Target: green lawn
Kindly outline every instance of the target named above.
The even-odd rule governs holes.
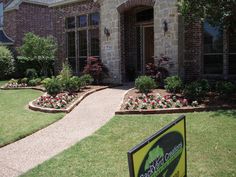
[[[83,140],[71,148],[56,156],[52,159],[46,162],[25,174],[24,176],[38,177],[42,176],[47,177],[52,177],[56,176],[65,177],[72,176],[87,177],[128,177],[127,151],[144,139],[178,117],[180,115],[173,115],[137,116],[115,116],[112,120],[93,135]],[[187,114],[187,142],[188,164],[188,177],[226,177],[235,176],[236,162],[236,111],[216,111],[218,112],[196,113]]]
[[[35,112],[28,109],[27,104],[31,101],[42,95],[42,92],[37,91],[33,90],[10,90],[6,91],[4,90],[0,90],[0,147],[15,141],[24,137],[36,131],[45,127],[63,117],[64,114],[48,114],[39,112]],[[1,85],[4,82],[0,82]]]

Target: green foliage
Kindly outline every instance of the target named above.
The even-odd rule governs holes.
[[[12,54],[10,51],[10,50],[3,46],[0,46],[0,79],[5,79],[6,76],[8,76],[14,72],[14,62]]]
[[[69,65],[70,64],[65,63],[64,62],[63,67],[60,73],[59,78],[61,78],[62,82],[63,81],[69,80],[72,76],[72,70]]]
[[[182,81],[180,77],[176,76],[172,76],[165,79],[165,88],[168,92],[175,93],[180,92],[182,88]]]
[[[156,87],[156,85],[155,80],[148,76],[142,76],[138,77],[135,81],[135,88],[139,90],[142,93],[147,93],[151,91],[151,89],[157,88]]]
[[[44,86],[48,94],[53,95],[55,95],[61,92],[62,90],[62,86],[60,80],[56,79],[58,78],[52,77],[52,79],[48,79],[47,82],[44,83]]]
[[[222,95],[230,95],[236,92],[236,87],[233,83],[225,81],[218,81],[216,84],[216,91]]]
[[[64,92],[65,91],[67,91],[71,93],[79,91],[81,87],[81,82],[79,77],[75,76],[72,77],[64,82],[63,85]]]
[[[39,78],[35,78],[37,79],[33,79],[29,80],[28,85],[31,86],[36,86],[41,84],[41,79]]]
[[[54,61],[55,57],[55,53],[57,49],[57,44],[53,38],[51,37],[41,37],[36,35],[32,33],[27,33],[24,38],[23,40],[23,44],[19,49],[19,51],[21,55],[21,57],[18,57],[18,60],[32,61],[36,61],[37,63],[40,67],[40,71],[42,75],[47,76],[50,64]]]
[[[41,83],[42,84],[44,85],[48,83],[49,81],[50,83],[51,78],[46,78],[42,80]]]
[[[38,76],[37,71],[33,68],[29,68],[31,69],[27,69],[25,75],[27,77],[31,79],[37,78]]]
[[[178,4],[179,12],[185,17],[185,21],[189,22],[190,23],[193,21],[198,20],[203,21],[207,19],[212,25],[215,25],[223,27],[230,27],[234,28],[235,27],[236,15],[235,7],[236,1],[234,0],[179,0]]]
[[[28,78],[24,77],[26,78],[23,78],[19,81],[22,81],[19,83],[27,84],[28,82]]]
[[[193,101],[201,101],[206,95],[209,90],[209,86],[210,87],[207,80],[198,80],[200,81],[196,81],[189,84],[185,87],[184,91],[184,95],[189,99]]]
[[[90,84],[92,84],[94,80],[92,76],[88,74],[84,74],[86,75],[83,75],[80,77],[81,85],[84,87]]]

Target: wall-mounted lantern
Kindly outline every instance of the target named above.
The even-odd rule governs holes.
[[[168,23],[165,19],[163,22],[163,26],[164,34],[165,36],[165,34],[168,30]]]
[[[104,29],[104,33],[108,39],[109,35],[110,37],[110,32],[108,28],[105,27]]]

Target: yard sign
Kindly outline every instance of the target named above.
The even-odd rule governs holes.
[[[128,159],[129,165],[130,177],[187,177],[186,146],[186,125],[185,116],[181,116],[176,120],[165,127],[161,130],[128,152]]]

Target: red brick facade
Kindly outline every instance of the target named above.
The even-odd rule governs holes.
[[[192,23],[187,26],[185,26],[185,32],[184,37],[185,41],[184,42],[185,53],[184,60],[184,75],[186,80],[193,80],[197,79],[202,76],[201,75],[202,58],[203,54],[203,28],[201,23],[199,22],[194,22],[196,23]]]
[[[46,36],[53,35],[53,31],[51,19],[51,12],[52,10],[47,7],[43,6],[35,5],[34,4],[22,3],[19,8],[20,9],[9,11],[10,12],[5,12],[4,17],[4,29],[8,36],[12,38],[14,41],[14,47],[19,47],[22,43],[22,38],[23,40],[25,34],[29,32],[32,32],[38,35],[42,36]]]

